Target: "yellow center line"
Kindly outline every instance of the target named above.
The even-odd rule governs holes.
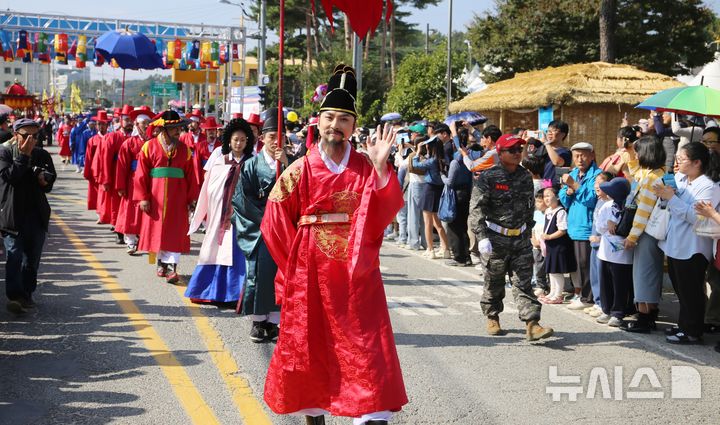
[[[55,193],[50,193],[47,197],[55,198],[66,201],[71,202],[78,205],[85,206],[87,205],[86,202],[82,201],[79,199],[74,197],[63,195],[53,194]]]
[[[184,301],[193,318],[197,328],[205,344],[212,359],[232,396],[233,401],[238,408],[244,424],[251,425],[271,425],[272,423],[258,400],[254,395],[247,381],[238,375],[239,368],[231,353],[226,349],[221,337],[210,321],[208,317],[203,314],[199,306],[191,302],[184,295],[185,288],[178,285],[177,290]]]
[[[206,403],[181,364],[164,341],[140,311],[136,304],[131,300],[128,293],[110,273],[104,267],[87,246],[59,216],[53,213],[52,217],[54,221],[84,260],[93,270],[103,284],[107,293],[111,294],[114,299],[135,329],[136,333],[140,336],[145,346],[160,367],[171,386],[180,403],[194,424],[221,424],[214,413]]]

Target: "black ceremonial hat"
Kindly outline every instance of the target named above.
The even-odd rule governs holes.
[[[327,93],[320,107],[320,112],[325,111],[337,111],[351,114],[356,117],[358,116],[355,105],[357,93],[357,83],[355,75],[355,71],[352,67],[341,64],[336,66],[328,83]]]
[[[263,124],[261,132],[264,133],[270,131],[270,132],[274,131],[278,131],[278,108],[274,107],[276,108],[271,108],[265,111],[264,114],[265,118]],[[284,119],[280,126],[284,128]]]

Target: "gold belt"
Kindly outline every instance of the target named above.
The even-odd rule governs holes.
[[[346,213],[328,213],[330,214],[312,215],[305,215],[301,216],[298,225],[301,226],[305,225],[326,224],[341,224],[350,222],[350,215]]]

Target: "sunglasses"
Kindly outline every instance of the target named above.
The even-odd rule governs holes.
[[[523,149],[522,147],[512,147],[514,148],[502,149],[501,152],[507,152],[511,154],[517,154],[522,153]]]

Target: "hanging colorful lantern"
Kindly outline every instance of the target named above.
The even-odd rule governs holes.
[[[219,63],[222,64],[227,63],[229,59],[229,45],[225,43],[224,43],[219,46]]]
[[[212,65],[211,54],[211,42],[204,42],[201,44],[200,65],[203,68],[209,67]]]
[[[32,49],[29,45],[28,34],[26,30],[19,30],[18,33],[16,52],[17,58],[22,58],[24,62],[27,54],[32,53]]]
[[[86,64],[87,56],[87,37],[84,35],[79,35],[77,41],[77,45],[75,57],[76,63],[76,68],[85,68]]]
[[[192,56],[193,44],[192,40],[184,43],[183,56],[184,65],[189,66],[193,69],[195,65],[195,61]]]
[[[49,64],[51,61],[49,50],[48,35],[44,33],[35,33],[35,46],[37,54],[38,59],[41,63],[45,64]]]
[[[55,54],[55,59],[58,63],[63,64],[67,64],[68,42],[68,38],[67,34],[56,34],[54,42]]]
[[[2,54],[4,61],[9,62],[14,62],[14,56],[13,47],[11,41],[11,36],[9,32],[5,30],[0,30],[0,42],[2,46]]]
[[[211,67],[215,69],[219,68],[220,63],[219,56],[219,43],[217,42],[211,42],[210,45],[210,55]]]
[[[176,62],[182,58],[182,42],[178,39],[173,40],[167,43],[167,57],[166,64],[170,67],[177,67]]]

